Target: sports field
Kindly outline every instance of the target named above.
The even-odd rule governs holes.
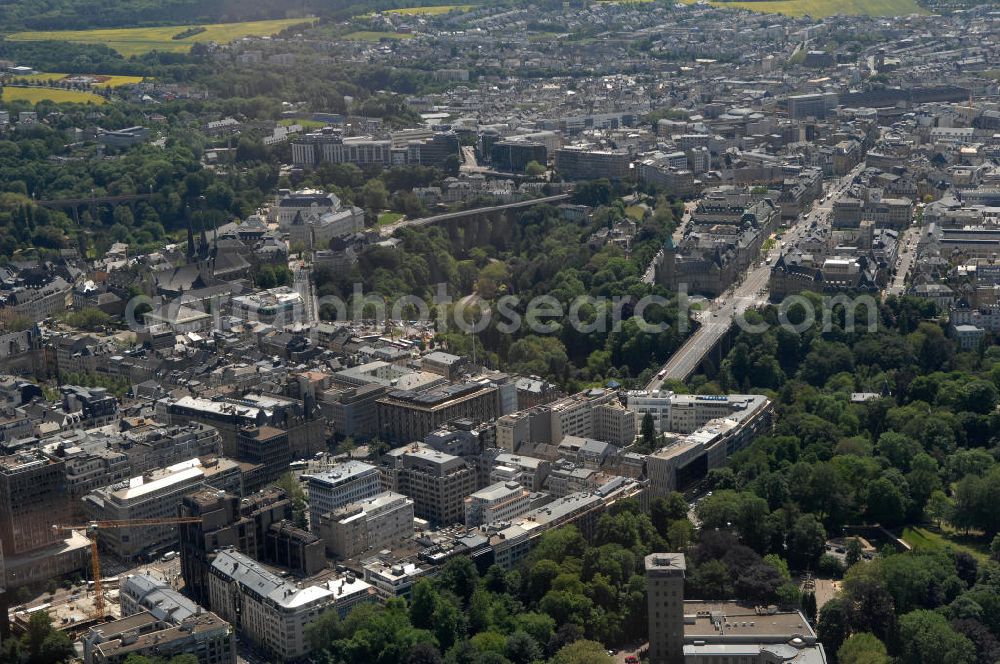
[[[914,0],[768,0],[757,2],[710,2],[717,7],[736,7],[764,13],[778,13],[796,17],[808,15],[816,18],[839,15],[899,16],[913,14],[924,14],[928,12]],[[687,4],[692,4],[697,0],[681,0]]]
[[[113,88],[140,83],[144,80],[142,76],[109,75],[89,74],[77,75],[71,74],[43,72],[26,76],[16,77],[17,81],[34,82],[57,82],[71,76],[85,76],[97,79],[93,86],[95,88]]]
[[[328,125],[328,123],[320,121],[308,119],[290,118],[285,119],[278,120],[278,125],[282,126],[299,125],[305,130],[320,129]]]
[[[189,51],[193,43],[214,41],[220,43],[227,43],[246,36],[271,36],[291,26],[306,23],[312,19],[282,19],[236,23],[205,24],[198,26],[177,26],[66,31],[37,31],[21,32],[8,35],[5,39],[17,41],[64,41],[93,44],[106,44],[126,57],[143,54],[154,50],[181,53]],[[205,27],[204,31],[176,41],[173,37],[192,27]]]
[[[475,5],[438,5],[436,6],[416,7],[386,10],[382,13],[392,13],[410,15],[438,15],[445,14],[452,11],[460,11],[465,12],[470,10]]]
[[[49,101],[57,103],[91,103],[99,105],[107,102],[104,98],[89,92],[43,87],[17,87],[8,85],[3,88],[2,100],[6,102],[17,101],[25,101],[35,104],[41,101]]]

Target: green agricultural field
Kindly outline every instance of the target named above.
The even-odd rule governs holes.
[[[139,83],[145,80],[140,76],[112,75],[87,74],[100,79],[93,87],[98,88],[114,88]],[[35,82],[57,82],[71,75],[70,74],[41,72],[36,74],[20,77],[16,77],[16,81],[22,81],[30,83]]]
[[[2,100],[6,102],[17,101],[25,101],[35,104],[41,101],[50,101],[56,103],[91,103],[99,105],[107,102],[104,98],[89,92],[43,87],[20,87],[7,85],[3,89]]]
[[[397,40],[410,39],[415,35],[404,33],[384,32],[366,31],[357,31],[342,36],[341,39],[351,41],[360,41],[377,42],[383,39]]]
[[[11,34],[5,39],[17,41],[63,41],[93,44],[106,44],[126,57],[143,54],[155,50],[159,51],[183,53],[188,51],[195,42],[210,42],[227,43],[246,36],[268,36],[279,32],[291,26],[306,23],[311,19],[284,19],[236,23],[204,24],[204,31],[176,41],[173,37],[194,26],[175,26],[140,28],[104,29],[69,31],[31,31]]]
[[[439,15],[448,13],[452,11],[458,11],[465,12],[470,10],[475,5],[438,5],[436,6],[416,7],[386,10],[383,13],[392,13],[410,15]]]
[[[764,13],[778,13],[796,17],[808,15],[816,18],[837,15],[897,16],[928,13],[914,0],[768,0],[757,2],[711,2],[714,6],[725,7],[736,7]],[[697,0],[681,0],[688,4],[692,4]]]
[[[59,73],[49,73],[41,72],[39,73],[22,76],[16,76],[16,80],[30,83],[41,82],[45,83],[58,81],[61,80],[67,76],[67,74]]]

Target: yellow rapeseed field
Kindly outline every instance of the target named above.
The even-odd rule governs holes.
[[[214,41],[220,43],[227,43],[246,36],[268,36],[279,32],[291,26],[309,22],[313,19],[282,19],[235,23],[205,24],[198,26],[177,26],[61,31],[32,31],[15,33],[5,37],[10,40],[21,41],[64,41],[94,44],[105,44],[127,57],[138,55],[155,50],[169,52],[188,52],[194,43]],[[204,27],[206,31],[178,40],[171,39],[175,35],[179,34],[192,27]]]
[[[104,104],[106,100],[102,97],[89,92],[45,87],[28,87],[4,86],[2,97],[3,102],[18,101],[27,101],[33,104],[43,101],[51,101],[57,103],[83,103]]]
[[[85,74],[88,76],[98,77],[102,80],[100,80],[92,86],[98,88],[114,88],[139,83],[143,81],[143,77],[139,76],[115,75]],[[34,82],[57,82],[73,75],[62,73],[39,72],[35,74],[16,77],[17,81]]]

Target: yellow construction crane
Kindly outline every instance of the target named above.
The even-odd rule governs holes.
[[[91,562],[95,596],[94,611],[93,618],[98,619],[104,618],[104,600],[98,548],[97,531],[101,529],[110,529],[165,525],[173,525],[189,523],[201,523],[202,519],[198,517],[177,517],[173,518],[121,520],[91,521],[83,525],[53,525],[53,529],[60,531],[84,531],[90,542],[91,548]]]

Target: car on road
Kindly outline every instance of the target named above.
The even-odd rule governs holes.
[[[625,663],[628,664],[639,664],[639,660],[637,656],[633,655],[630,655],[625,658]]]

